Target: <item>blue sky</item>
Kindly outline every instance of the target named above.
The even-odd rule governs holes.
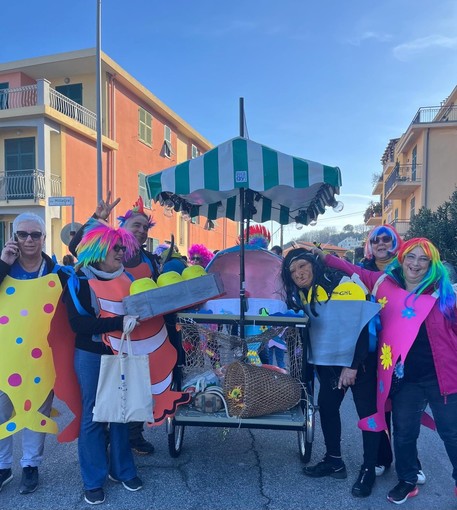
[[[453,0],[345,0],[246,0],[242,1],[190,0],[102,0],[102,49],[215,145],[239,134],[238,97],[244,97],[248,134],[251,139],[286,153],[340,167],[344,178],[340,196],[346,207],[338,217],[330,211],[321,217],[317,227],[362,223],[362,214],[371,199],[372,175],[381,171],[380,158],[390,138],[399,137],[407,128],[419,107],[440,105],[457,84],[457,3]],[[61,1],[49,0],[22,0],[20,4],[9,2],[2,6],[3,29],[0,38],[0,62],[95,47],[96,0]]]

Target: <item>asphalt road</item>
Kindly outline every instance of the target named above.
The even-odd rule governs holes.
[[[302,473],[302,465],[299,459],[296,432],[272,430],[229,429],[227,434],[220,428],[186,427],[182,454],[176,460],[169,456],[165,427],[147,430],[146,436],[157,448],[152,456],[136,457],[139,475],[144,481],[144,489],[132,494],[119,485],[108,481],[105,486],[106,502],[98,508],[156,510],[226,510],[235,508],[245,510],[292,510],[297,509],[362,510],[397,508],[386,500],[386,493],[397,483],[393,468],[377,480],[372,496],[366,499],[353,498],[349,491],[357,475],[361,459],[361,435],[356,426],[355,410],[349,393],[343,405],[343,454],[349,473],[348,480],[320,479],[308,479]],[[38,510],[91,508],[84,501],[78,463],[76,442],[68,444],[58,444],[54,436],[47,436],[45,460],[40,470],[40,486],[33,495],[20,495],[18,491],[21,473],[19,465],[20,441],[16,437],[15,452],[14,478],[0,493],[0,510],[34,509]],[[457,509],[450,464],[441,441],[436,433],[424,428],[421,433],[419,448],[422,463],[427,479],[418,496],[406,502],[403,507],[413,510],[432,509],[436,510]],[[311,463],[319,461],[324,451],[318,420]],[[69,419],[65,409],[59,420]]]

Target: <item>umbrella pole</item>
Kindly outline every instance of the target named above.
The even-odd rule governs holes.
[[[245,236],[244,221],[245,199],[245,189],[240,187],[240,203],[241,213],[240,222],[241,226],[240,239],[240,328],[239,332],[240,338],[245,339],[245,314],[246,308],[245,285],[245,265],[244,261],[245,249]]]

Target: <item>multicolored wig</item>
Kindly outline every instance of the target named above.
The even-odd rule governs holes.
[[[416,300],[427,288],[432,287],[439,292],[439,304],[440,310],[447,319],[453,322],[456,322],[455,306],[456,308],[456,295],[450,281],[448,271],[441,261],[439,251],[430,240],[423,238],[413,238],[403,243],[396,257],[386,269],[386,273],[399,282],[398,276],[399,272],[394,270],[399,268],[401,277],[404,284],[404,277],[401,268],[407,254],[417,247],[422,248],[425,254],[430,260],[430,264],[429,269],[421,283],[410,294],[407,299],[414,294]]]
[[[196,256],[200,257],[201,261],[200,265],[205,268],[207,266],[214,256],[215,255],[202,244],[194,244],[188,249],[188,253],[189,261],[192,265],[192,258]]]
[[[271,235],[267,228],[261,225],[254,225],[249,227],[249,230],[245,229],[244,235],[246,244],[260,248],[267,249],[271,239]],[[236,244],[240,244],[241,240],[239,237]]]
[[[374,257],[371,242],[371,240],[382,235],[387,235],[392,238],[392,249],[388,251],[392,257],[396,255],[401,247],[403,241],[398,233],[394,227],[388,224],[386,224],[379,226],[375,227],[369,232],[364,248],[364,255],[366,259],[371,259]]]
[[[145,217],[148,221],[148,228],[152,228],[156,224],[151,215],[147,215],[144,210],[144,205],[143,200],[140,195],[137,201],[132,207],[133,208],[126,212],[124,216],[118,216],[117,218],[119,222],[119,227],[123,227],[126,221],[131,218],[137,215],[141,215]]]
[[[78,265],[83,266],[92,265],[104,261],[109,251],[119,242],[127,248],[124,254],[124,259],[128,260],[133,257],[139,248],[139,244],[132,233],[122,228],[115,229],[110,226],[95,219],[91,218],[85,227],[83,236],[77,248]]]
[[[165,243],[163,244],[159,244],[155,249],[153,253],[158,256],[160,257],[164,251],[170,248],[170,245]]]

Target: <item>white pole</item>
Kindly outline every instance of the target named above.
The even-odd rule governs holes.
[[[96,74],[96,120],[97,142],[97,206],[102,198],[102,126],[101,91],[101,0],[97,0],[97,23],[96,46],[96,67],[97,65]]]

